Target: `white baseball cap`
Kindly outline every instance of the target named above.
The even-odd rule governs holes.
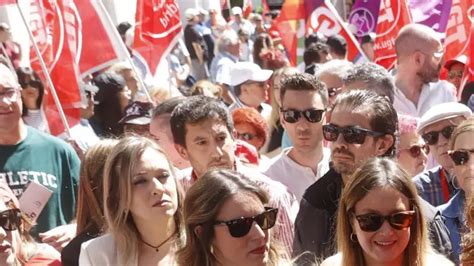
[[[199,11],[197,9],[191,8],[189,8],[185,10],[185,17],[187,21],[191,20],[198,15],[199,15]]]
[[[421,118],[417,129],[418,133],[422,133],[423,129],[430,125],[438,122],[444,120],[460,116],[467,118],[471,117],[472,111],[465,105],[461,103],[453,102],[445,103],[436,105],[430,108],[427,112],[423,114]]]
[[[247,81],[255,81],[260,82],[267,81],[271,76],[273,72],[272,70],[261,69],[257,64],[249,62],[236,62],[232,67],[230,71],[230,84],[228,85],[234,86],[239,85]]]
[[[232,8],[231,11],[232,15],[242,15],[242,9],[240,7],[236,6]]]

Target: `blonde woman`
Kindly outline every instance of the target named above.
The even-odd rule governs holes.
[[[265,207],[268,202],[268,194],[244,176],[232,170],[214,170],[207,173],[196,182],[187,192],[184,207],[184,213],[186,236],[186,244],[177,254],[179,265],[194,266],[235,265],[288,265],[285,256],[271,237],[271,229],[275,224],[277,217],[278,209]]]
[[[426,225],[416,190],[407,173],[394,161],[384,158],[377,158],[370,160],[355,172],[344,188],[339,206],[337,220],[337,239],[338,253],[322,262],[322,266],[333,265],[356,266],[387,265],[397,266],[408,265],[454,265],[449,260],[431,251]]]
[[[110,154],[106,162],[103,175],[104,179],[103,189],[104,203],[104,210],[108,231],[105,235],[82,244],[79,265],[175,265],[174,253],[180,245],[182,236],[181,229],[181,194],[176,182],[172,166],[163,152],[155,142],[144,137],[128,136],[119,141]]]

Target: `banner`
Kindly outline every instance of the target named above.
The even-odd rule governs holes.
[[[452,4],[452,0],[409,0],[408,3],[409,8],[413,22],[425,25],[431,28],[440,34],[441,39],[443,39],[445,34]]]
[[[79,62],[79,71],[82,77],[86,76],[113,64],[120,61],[125,61],[127,58],[127,51],[120,45],[122,41],[116,31],[115,27],[110,20],[100,0],[74,0],[82,25],[80,35],[82,39],[82,45],[78,51],[76,62]]]
[[[447,60],[455,58],[460,55],[465,54],[467,55],[467,51],[469,44],[468,39],[471,26],[470,13],[473,9],[473,0],[453,0],[451,10],[450,16],[447,27],[446,33],[446,37],[444,43],[445,50],[444,59]]]
[[[0,0],[0,6],[5,5],[14,4],[18,1],[14,0]]]
[[[78,108],[80,103],[80,96],[78,84],[79,71],[75,59],[78,52],[81,46],[80,29],[81,25],[77,10],[74,4],[71,0],[42,0],[32,0],[30,3],[31,16],[30,27],[33,32],[35,43],[41,44],[41,53],[45,55],[44,59],[55,88],[63,110],[66,115],[70,128],[78,123],[80,118],[80,113]],[[59,116],[59,112],[56,106],[48,86],[44,86],[47,88],[45,96],[43,107],[48,123],[51,134],[58,135],[64,132],[64,126]],[[41,70],[38,59],[34,51],[30,53],[33,69],[39,73],[43,73],[43,81],[45,81],[44,74]]]
[[[348,19],[349,25],[349,29],[356,37],[360,38],[368,34],[376,31],[376,29],[380,8],[380,0],[373,0],[369,1],[365,0],[356,0],[353,6]]]
[[[376,63],[388,69],[392,68],[394,66],[396,59],[395,40],[401,28],[406,25],[411,23],[411,17],[408,9],[405,0],[381,0],[380,9],[377,23],[375,44],[374,48],[375,60]]]
[[[474,82],[474,21],[471,25],[470,33],[469,35],[468,48],[466,52],[468,59],[467,63],[464,70],[464,75],[461,83],[460,90],[458,94],[458,99],[460,98],[462,94],[462,90],[466,84],[470,82]]]
[[[179,38],[182,27],[177,0],[162,0],[157,2],[152,0],[137,0],[136,24],[133,49],[141,55],[146,61],[150,69],[153,76],[161,59],[166,56],[173,47]]]

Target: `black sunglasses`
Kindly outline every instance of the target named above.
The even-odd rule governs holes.
[[[422,151],[426,154],[428,154],[430,150],[428,145],[424,144],[425,145],[412,145],[410,148],[406,149],[401,149],[401,151],[406,150],[408,150],[411,156],[411,157],[416,158],[420,155]]]
[[[463,70],[458,70],[460,71],[449,71],[448,73],[448,77],[449,79],[453,79],[457,77],[460,78],[464,77],[463,76]]]
[[[374,136],[372,137],[377,137],[385,135],[385,133],[377,132],[362,128],[352,126],[346,127],[341,127],[331,124],[323,125],[323,137],[328,141],[333,142],[337,140],[339,136],[339,134],[343,134],[344,141],[350,144],[363,144],[367,135]]]
[[[427,144],[430,145],[434,145],[438,142],[440,133],[447,139],[449,139],[451,136],[456,126],[452,125],[451,125],[444,128],[439,131],[431,131],[426,133],[422,135],[422,137]]]
[[[280,111],[282,112],[284,120],[289,123],[296,123],[303,115],[308,122],[312,123],[316,123],[321,121],[323,116],[323,113],[327,110],[323,109],[317,109],[311,108],[313,109],[307,109],[302,111],[291,109],[286,109],[288,110],[281,109]]]
[[[17,230],[20,227],[21,223],[21,211],[18,209],[9,209],[2,212],[0,212],[0,225],[4,230],[9,231]]]
[[[354,215],[358,222],[361,229],[366,232],[374,232],[380,229],[386,219],[393,229],[399,230],[407,228],[411,226],[415,212],[416,211],[406,211],[394,213],[390,215],[386,216],[381,215],[372,213],[361,215]]]
[[[237,133],[237,139],[248,141],[249,141],[256,137],[256,136],[250,133],[246,133],[246,132],[244,133]]]
[[[258,215],[251,217],[243,217],[236,219],[228,221],[217,221],[213,224],[216,225],[223,224],[227,225],[229,232],[231,236],[237,238],[242,237],[248,234],[251,228],[254,221],[259,225],[262,230],[266,230],[271,228],[275,225],[278,211],[279,209],[266,207],[264,212]]]
[[[469,161],[470,153],[474,153],[474,149],[470,150],[462,150],[452,151],[448,151],[448,153],[455,165],[463,165]]]

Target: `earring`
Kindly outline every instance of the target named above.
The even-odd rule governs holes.
[[[355,243],[357,243],[357,236],[353,233],[351,233],[350,236],[350,240]]]

